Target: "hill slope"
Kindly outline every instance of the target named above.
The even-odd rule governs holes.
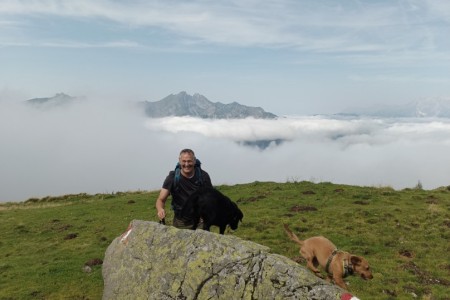
[[[219,190],[238,204],[244,214],[244,218],[237,231],[225,233],[269,247],[272,252],[292,258],[302,264],[306,264],[298,255],[298,246],[287,237],[283,229],[283,223],[287,223],[301,239],[321,234],[333,241],[338,248],[365,257],[370,263],[374,277],[370,282],[354,276],[347,277],[351,292],[362,299],[447,299],[450,286],[450,264],[448,260],[448,242],[450,238],[450,187],[428,191],[417,189],[394,190],[389,188],[359,187],[328,183],[294,182],[281,183],[265,182],[255,182],[246,184],[230,186],[218,186]],[[85,194],[31,199],[23,203],[0,204],[0,231],[2,235],[0,242],[0,299],[101,299],[103,288],[101,265],[107,246],[124,232],[133,219],[156,221],[155,201],[159,191],[89,195]],[[167,224],[171,225],[172,211],[168,209]]]

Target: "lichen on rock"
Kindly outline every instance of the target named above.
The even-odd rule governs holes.
[[[134,220],[126,232],[112,242],[106,251],[103,262],[104,300],[117,299],[227,299],[341,299],[343,290],[324,281],[290,259],[283,256],[271,253],[269,248],[231,235],[221,235],[201,230],[185,230],[159,224],[155,222]]]

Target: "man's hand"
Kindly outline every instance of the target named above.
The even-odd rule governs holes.
[[[161,210],[158,210],[157,214],[159,219],[161,220],[165,218],[166,214],[165,215],[165,210],[163,209],[159,209]]]

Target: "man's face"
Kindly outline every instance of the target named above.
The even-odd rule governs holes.
[[[181,170],[184,176],[190,177],[190,176],[194,175],[195,169],[194,167],[195,163],[195,159],[192,154],[187,153],[183,153],[180,155],[179,162],[181,166]]]

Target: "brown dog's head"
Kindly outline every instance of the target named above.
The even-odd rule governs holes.
[[[354,272],[360,274],[361,277],[365,280],[372,279],[373,277],[369,264],[363,257],[352,255],[350,260],[353,266],[353,268]]]

